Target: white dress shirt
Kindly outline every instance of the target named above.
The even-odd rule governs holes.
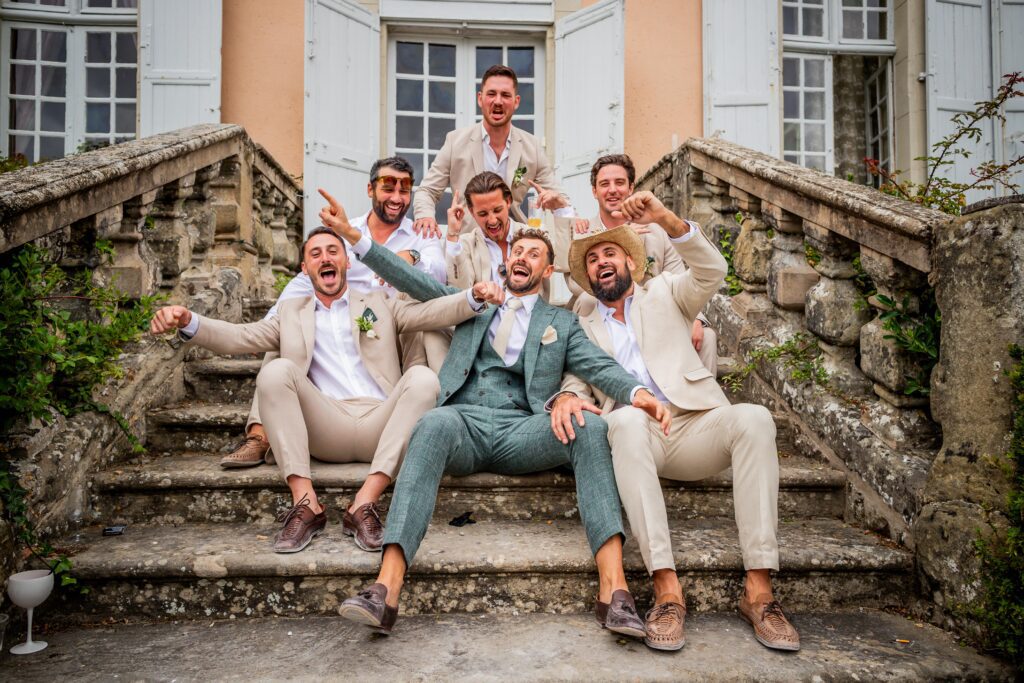
[[[446,283],[446,262],[439,238],[426,238],[417,234],[413,227],[413,221],[405,216],[397,229],[381,245],[396,253],[407,250],[419,251],[421,259],[416,267],[429,275],[442,284]],[[383,285],[375,273],[360,261],[350,258],[351,265],[347,272],[347,283],[356,289],[368,292],[380,289],[385,291],[389,297],[395,295],[396,291],[390,286]],[[312,295],[314,290],[307,274],[299,272],[288,284],[279,296],[278,301]],[[352,221],[352,226],[358,229],[364,236],[369,236],[369,212]],[[276,315],[276,303],[266,316]]]
[[[487,247],[490,259],[490,280],[498,283],[503,284],[506,279],[500,275],[499,267],[505,262],[502,254],[502,250],[500,245],[492,240],[484,234],[484,242]],[[463,246],[460,240],[455,241],[445,240],[445,246],[446,252],[453,256],[457,256],[461,254],[463,250]]]
[[[669,403],[668,399],[654,381],[647,369],[634,331],[630,319],[630,312],[633,296],[629,295],[625,300],[624,311],[625,322],[621,322],[614,318],[614,309],[607,306],[599,300],[597,306],[611,339],[614,350],[614,356],[617,362],[643,385],[648,388],[657,399],[664,403]]]
[[[524,306],[513,312],[508,306],[508,302],[515,296],[506,290],[505,301],[494,316],[488,330],[488,342],[493,344],[496,335],[502,319],[505,315],[512,314],[516,316],[512,326],[507,347],[503,357],[506,368],[514,365],[517,361],[525,343],[530,324],[533,309],[537,302],[540,294],[535,294],[519,297]]]
[[[511,144],[511,129],[506,139],[506,143],[499,158],[490,144],[490,136],[485,126],[481,122],[483,153],[484,171],[494,172],[504,179],[510,178],[508,167]],[[570,205],[553,211],[555,217],[575,217],[574,208]]]

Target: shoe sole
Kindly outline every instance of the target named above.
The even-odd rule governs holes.
[[[262,459],[258,461],[241,461],[233,460],[231,461],[221,460],[219,464],[224,469],[238,469],[258,466],[264,464],[265,461]]]
[[[611,632],[616,634],[623,635],[639,639],[646,639],[646,631],[639,629],[627,627],[611,627],[603,624],[602,627]]]
[[[381,626],[381,622],[371,613],[360,606],[343,604],[339,609],[339,616],[348,620],[368,627],[376,631],[385,635],[389,635],[391,630],[386,630]]]
[[[361,549],[367,552],[381,552],[383,547],[371,548],[364,544],[359,538],[356,532],[343,526],[343,534],[352,537],[355,544]]]
[[[294,549],[281,549],[273,548],[275,553],[284,554],[296,553],[305,549],[312,541],[316,537],[323,533],[322,529],[313,532],[307,540],[300,546]]]
[[[773,643],[759,635],[755,629],[753,633],[756,640],[765,647],[770,649],[789,652],[795,652],[800,650],[800,645],[790,645]],[[738,614],[753,628],[753,624],[746,614],[741,611]]]
[[[644,640],[644,644],[649,648],[661,651],[677,651],[682,649],[685,645],[685,638],[677,644],[658,644],[650,642],[645,636]]]

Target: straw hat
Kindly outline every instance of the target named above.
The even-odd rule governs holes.
[[[613,228],[596,232],[592,231],[582,235],[574,234],[569,253],[569,266],[571,276],[583,290],[592,295],[593,291],[587,274],[586,261],[587,252],[594,246],[606,242],[612,242],[622,247],[635,264],[632,273],[633,280],[638,283],[643,280],[646,266],[646,252],[642,238],[636,234],[631,225],[626,224]]]

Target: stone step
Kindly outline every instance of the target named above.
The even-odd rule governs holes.
[[[197,400],[175,406],[165,407],[149,411],[147,415],[146,448],[152,454],[162,454],[178,452],[200,452],[227,453],[234,449],[241,441],[250,406],[249,402],[233,403],[205,402]],[[788,418],[782,415],[776,415],[777,445],[780,452],[795,453],[793,428]]]
[[[195,454],[141,459],[134,463],[102,472],[93,477],[94,511],[104,523],[269,522],[288,504],[285,485],[276,466],[263,465],[248,469],[222,470],[217,463],[220,456]],[[482,473],[464,477],[445,477],[440,491],[434,520],[443,522],[472,509],[475,519],[548,519],[577,517],[575,483],[570,471],[551,471],[526,476],[506,476]],[[779,513],[781,518],[842,517],[845,503],[845,476],[821,462],[795,457],[783,457],[780,461]],[[678,517],[733,517],[732,481],[731,470],[706,480],[686,483],[664,480],[665,500],[671,515]],[[315,462],[312,469],[319,495],[331,518],[339,522],[342,510],[368,475],[369,465],[360,463],[342,464]]]
[[[207,618],[335,613],[341,600],[374,581],[381,555],[362,551],[334,523],[302,553],[274,554],[269,545],[278,525],[216,524],[165,525],[131,525],[123,536],[101,537],[99,527],[86,528],[80,537],[89,539],[82,548],[65,543],[78,577],[91,591],[63,609],[68,618],[91,620],[102,617]],[[402,601],[404,613],[467,613],[587,612],[593,605],[598,576],[579,520],[528,521],[492,521],[461,527],[433,524],[409,570]],[[875,535],[834,520],[807,520],[779,525],[781,571],[775,581],[775,593],[790,610],[899,606],[912,594],[912,555]],[[677,565],[687,589],[688,606],[700,610],[733,609],[741,588],[743,566],[734,523],[728,519],[673,521],[672,534]],[[649,582],[634,541],[626,544],[625,567],[638,600],[645,605],[650,599]]]
[[[939,629],[879,610],[830,610],[788,613],[801,635],[802,650],[794,655],[769,651],[755,641],[747,624],[734,611],[687,614],[685,649],[675,653],[655,652],[635,640],[616,637],[597,627],[591,614],[428,615],[400,617],[391,636],[379,638],[362,626],[331,616],[190,622],[116,624],[46,633],[49,646],[45,656],[0,658],[0,679],[26,682],[140,680],[352,680],[388,682],[412,680],[535,681],[734,681],[881,681],[913,683],[921,681],[1013,681],[1012,667],[961,645]],[[47,614],[48,604],[36,609],[36,619]]]
[[[255,379],[262,364],[262,358],[232,358],[216,357],[209,359],[194,360],[185,364],[185,381],[191,395],[197,399],[210,402],[243,403],[252,399],[255,389]]]

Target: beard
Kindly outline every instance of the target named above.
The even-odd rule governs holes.
[[[615,280],[611,283],[605,285],[599,281],[591,281],[590,283],[595,297],[603,303],[613,302],[619,300],[629,289],[633,284],[632,274],[628,270],[626,271],[617,273]]]
[[[389,217],[383,203],[375,197],[372,200],[372,212],[383,222],[390,225],[402,223],[401,222],[410,208],[410,203],[406,203],[403,209],[398,213],[397,217],[393,218]]]
[[[506,269],[505,276],[505,283],[506,287],[510,292],[518,294],[532,290],[539,284],[542,278],[542,274],[531,273],[531,276],[521,284],[513,284],[511,280],[509,269]]]

